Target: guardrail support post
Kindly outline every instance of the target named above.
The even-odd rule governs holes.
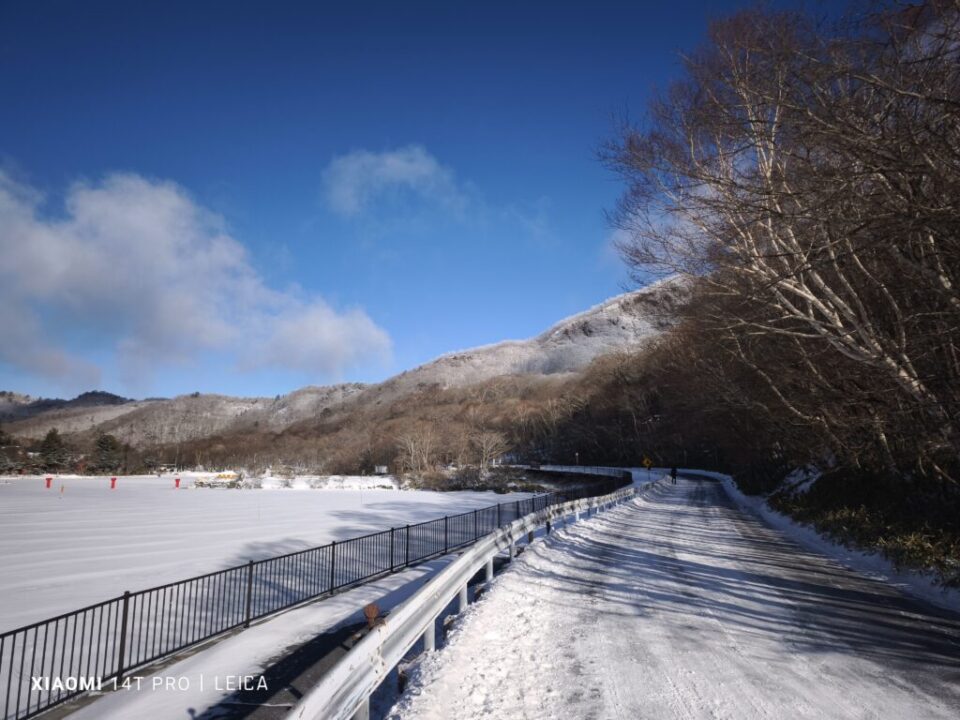
[[[370,703],[369,696],[363,700],[361,704],[354,713],[351,720],[370,720]]]
[[[494,578],[494,564],[492,556],[486,563],[486,569],[485,578],[487,583],[491,583]]]
[[[534,540],[534,530],[533,532],[532,530],[528,532],[528,544],[532,544]]]
[[[423,636],[424,644],[424,652],[431,652],[435,650],[436,619],[432,619],[426,629]]]
[[[458,612],[461,613],[467,609],[469,601],[468,587],[466,584],[460,588],[458,599]]]
[[[512,539],[509,545],[509,557],[511,561],[515,558],[516,552],[515,543]]]
[[[545,527],[545,531],[547,535],[549,535],[551,531],[551,520],[548,518],[546,521]]]
[[[126,648],[127,632],[129,612],[130,591],[125,591],[123,595],[123,600],[121,620],[119,648],[117,664],[117,683],[123,679],[124,664]]]
[[[252,559],[248,564],[247,571],[247,582],[245,604],[245,618],[244,627],[249,629],[251,618],[252,596],[253,577],[254,563]]]

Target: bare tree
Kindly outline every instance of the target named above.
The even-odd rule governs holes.
[[[714,25],[708,47],[687,59],[687,77],[653,106],[650,125],[640,131],[626,126],[605,157],[629,182],[615,218],[628,237],[619,247],[633,270],[678,271],[703,278],[700,310],[711,322],[723,349],[751,371],[770,407],[815,430],[838,451],[854,449],[858,432],[872,437],[873,454],[891,471],[912,466],[955,482],[959,440],[956,420],[960,404],[960,99],[960,6],[955,2],[930,2],[904,12],[879,12],[851,29],[835,28],[830,34],[793,13],[746,12]]]
[[[423,422],[397,436],[397,447],[399,451],[399,462],[404,469],[416,475],[421,475],[434,467],[437,450],[437,436],[432,424]]]
[[[508,442],[502,433],[486,430],[482,430],[471,435],[471,444],[475,448],[477,456],[479,473],[481,478],[485,476],[491,464],[505,454],[509,448]]]

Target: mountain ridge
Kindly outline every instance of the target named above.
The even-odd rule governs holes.
[[[275,433],[338,408],[343,410],[366,401],[380,403],[433,386],[443,389],[467,386],[501,376],[520,375],[560,376],[577,372],[601,355],[642,345],[669,325],[671,312],[686,294],[686,283],[676,278],[669,278],[617,296],[559,321],[540,334],[525,340],[510,340],[448,353],[375,384],[345,383],[323,386],[307,386],[276,397],[237,397],[214,394],[193,393],[168,399],[133,400],[101,391],[90,391],[70,400],[34,400],[8,391],[0,395],[0,418],[9,433],[28,438],[41,438],[52,426],[67,434],[88,435],[107,432],[135,446],[168,445],[227,433],[257,430]]]

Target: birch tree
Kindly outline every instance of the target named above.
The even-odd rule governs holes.
[[[956,483],[960,397],[960,79],[960,7],[957,2],[935,2],[900,11],[881,8],[855,24],[823,30],[798,14],[751,11],[713,25],[708,46],[686,59],[686,76],[653,104],[646,126],[624,126],[604,157],[628,182],[614,220],[626,233],[619,247],[633,271],[681,272],[699,277],[707,300],[700,306],[728,352],[746,367],[780,413],[815,430],[839,451],[852,444],[849,423],[870,436],[875,454],[892,471],[908,465]]]

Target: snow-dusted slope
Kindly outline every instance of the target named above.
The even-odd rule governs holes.
[[[108,432],[135,446],[176,443],[237,431],[280,431],[300,421],[310,420],[329,409],[341,408],[348,411],[368,402],[375,403],[429,386],[453,387],[464,386],[507,375],[549,375],[579,371],[598,356],[615,351],[638,347],[670,325],[673,310],[686,294],[688,285],[678,278],[669,278],[642,289],[626,293],[562,321],[536,337],[526,340],[512,341],[451,353],[372,387],[354,383],[320,387],[309,386],[276,398],[242,398],[196,393],[173,398],[132,402],[120,397],[113,403],[50,401],[50,409],[35,407],[36,412],[24,413],[24,398],[10,393],[0,399],[0,410],[7,406],[6,430],[19,437],[41,438],[52,426],[66,433]]]
[[[364,387],[358,383],[320,387],[306,387],[276,398],[244,398],[198,393],[173,398],[132,402],[108,406],[59,408],[40,413],[26,419],[4,424],[9,432],[18,436],[32,438],[42,437],[52,426],[65,433],[106,432],[136,446],[182,442],[235,430],[254,428],[273,431],[281,430],[295,422],[316,416],[326,408],[338,405]]]
[[[29,395],[8,391],[0,391],[0,418],[6,418],[15,416],[27,406],[31,404],[33,400]]]
[[[543,333],[529,340],[508,341],[445,355],[432,362],[397,376],[395,380],[400,384],[438,384],[444,387],[468,385],[502,375],[519,374],[553,374],[580,370],[597,357],[615,351],[638,347],[672,323],[672,312],[687,294],[687,284],[679,278],[669,278],[639,290],[622,294],[590,309],[561,321]]]

